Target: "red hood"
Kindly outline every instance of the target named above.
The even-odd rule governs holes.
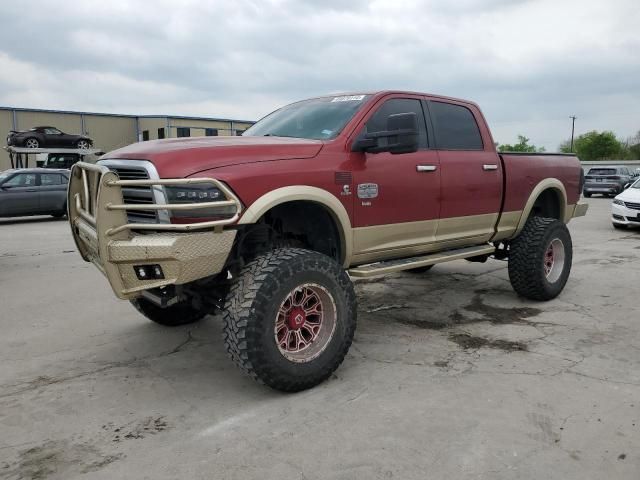
[[[135,143],[104,155],[101,159],[127,159],[148,160],[154,164],[161,178],[184,178],[201,171],[225,166],[267,161],[308,158],[315,157],[323,146],[323,141],[305,139],[278,137],[232,136],[227,137],[198,137],[147,141]]]

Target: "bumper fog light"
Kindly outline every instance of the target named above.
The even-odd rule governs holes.
[[[134,266],[133,268],[138,279],[139,280],[152,280],[163,279],[165,278],[162,269],[160,265],[155,264],[153,265],[142,265]]]

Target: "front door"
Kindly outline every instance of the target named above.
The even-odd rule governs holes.
[[[354,170],[354,260],[360,263],[390,256],[401,256],[421,253],[426,245],[434,242],[437,227],[440,204],[440,172],[437,151],[429,149],[425,117],[420,96],[402,96],[382,99],[373,109],[360,128],[361,133],[387,130],[388,115],[413,112],[417,115],[419,127],[419,151],[404,154],[378,153],[354,153],[354,163],[361,167]]]
[[[2,214],[5,216],[13,216],[30,215],[38,212],[39,202],[37,187],[37,173],[17,173],[1,185],[0,202],[2,202]]]
[[[49,127],[45,129],[45,134],[47,141],[47,146],[52,147],[57,147],[59,148],[68,147],[68,136],[59,130],[53,127]]]

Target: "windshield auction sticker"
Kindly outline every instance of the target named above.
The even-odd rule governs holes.
[[[330,101],[333,102],[339,102],[358,101],[362,101],[365,96],[366,95],[353,95],[349,96],[341,96],[335,97]]]

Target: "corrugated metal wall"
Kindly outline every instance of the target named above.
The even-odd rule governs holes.
[[[0,135],[6,135],[11,129],[24,130],[38,126],[53,126],[67,133],[89,135],[94,141],[94,146],[106,152],[125,146],[140,140],[143,131],[148,130],[150,140],[157,139],[159,127],[165,129],[165,138],[175,138],[177,134],[177,127],[191,127],[190,136],[205,136],[205,128],[218,129],[218,135],[232,135],[236,129],[243,131],[253,123],[240,121],[194,118],[179,118],[162,116],[154,117],[142,117],[93,113],[46,111],[23,109],[0,108]],[[9,155],[5,152],[0,152],[0,172],[11,167]],[[28,165],[35,166],[35,158],[31,158]]]

